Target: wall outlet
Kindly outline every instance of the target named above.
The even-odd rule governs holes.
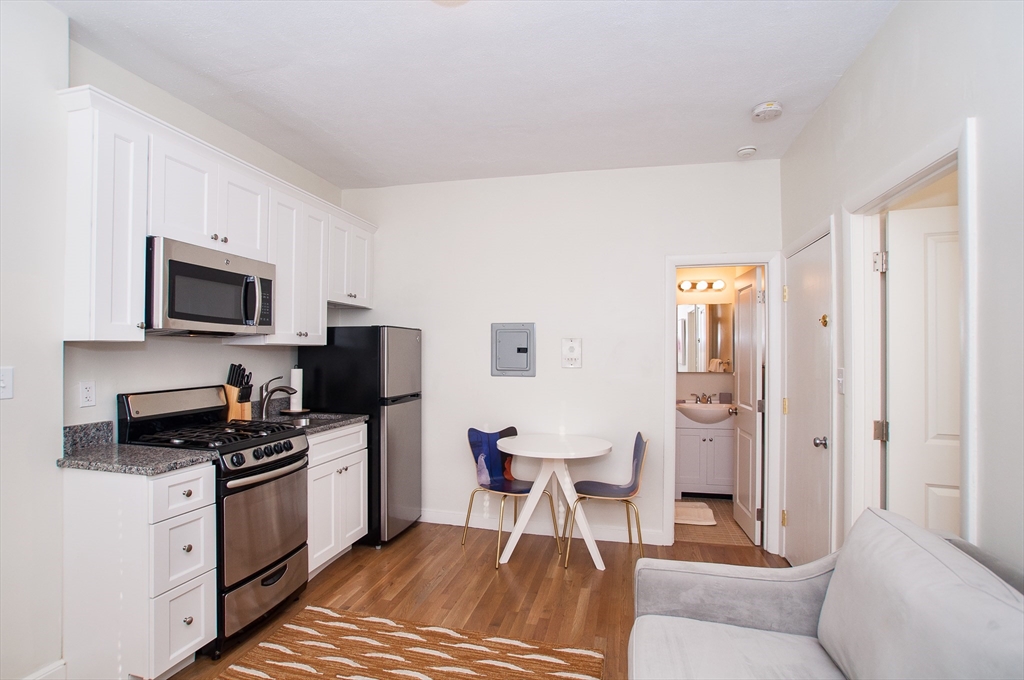
[[[13,367],[0,367],[0,399],[13,399]]]
[[[562,338],[562,355],[561,366],[564,368],[581,368],[582,358],[582,342],[580,338]]]
[[[96,405],[96,390],[94,381],[83,381],[79,383],[79,407],[91,407]]]

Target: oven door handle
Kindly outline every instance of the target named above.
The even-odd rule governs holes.
[[[305,466],[308,460],[308,456],[304,456],[301,460],[286,467],[240,479],[231,480],[226,482],[226,487],[230,489],[240,488],[249,486],[284,476]]]

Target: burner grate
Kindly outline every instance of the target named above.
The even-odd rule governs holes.
[[[180,447],[185,448],[206,448],[215,449],[240,442],[259,439],[271,434],[293,430],[294,426],[286,424],[257,421],[248,421],[234,420],[227,422],[194,427],[179,428],[140,436],[134,443]]]

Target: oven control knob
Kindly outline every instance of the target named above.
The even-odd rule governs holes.
[[[275,452],[272,446],[268,445],[267,445],[263,447],[263,454],[268,457],[273,455]]]
[[[232,455],[230,460],[232,464],[236,467],[240,467],[244,465],[246,461],[246,458],[244,454],[239,452]]]
[[[283,452],[284,450],[283,446],[280,442],[273,444],[273,448],[274,452],[279,454]]]
[[[262,449],[260,447],[256,447],[252,452],[253,458],[260,461],[264,456]]]
[[[287,440],[283,442],[283,447],[284,451],[291,451],[293,447],[291,440]]]

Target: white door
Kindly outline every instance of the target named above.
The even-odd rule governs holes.
[[[301,284],[295,304],[303,306],[303,318],[302,335],[295,344],[322,345],[326,343],[327,287],[327,267],[328,213],[306,206],[304,216],[304,231],[300,254],[302,259],[296,280],[296,287]]]
[[[214,160],[177,145],[159,136],[153,136],[152,206],[149,231],[151,235],[163,236],[201,246],[220,248],[221,235],[217,229],[218,167]]]
[[[887,309],[887,392],[889,439],[887,446],[887,507],[926,528],[960,534],[960,315],[961,268],[957,206],[888,212],[887,226],[889,259],[886,287],[888,292]]]
[[[757,405],[763,394],[764,323],[764,277],[762,267],[756,267],[735,279],[735,355],[734,359],[736,388],[735,401],[737,410],[735,443],[736,447],[733,504],[734,518],[755,545],[760,545],[761,523],[757,517],[757,510],[761,507],[761,483],[762,465],[761,448],[763,421]]]
[[[340,552],[341,516],[344,500],[341,496],[340,466],[336,460],[309,469],[307,498],[308,510],[308,525],[309,571],[313,570]]]
[[[275,335],[266,341],[295,344],[300,337],[304,309],[294,304],[298,294],[295,271],[302,264],[298,258],[301,245],[303,203],[297,198],[273,189],[270,195],[270,230],[269,259],[276,267],[273,296]]]
[[[831,547],[832,480],[831,379],[832,312],[831,307],[831,236],[827,235],[787,259],[786,268],[788,299],[785,305],[786,327],[786,390],[788,413],[785,417],[785,511],[787,520],[784,537],[785,556],[793,566],[804,564],[829,554]]]
[[[344,506],[341,514],[340,543],[343,547],[347,547],[367,534],[368,527],[367,516],[367,488],[367,450],[363,450],[344,457],[340,462],[342,471],[340,475],[341,491],[340,503]]]
[[[220,216],[218,222],[221,232],[220,243],[224,244],[224,250],[248,258],[268,262],[268,220],[269,186],[250,177],[221,166],[219,170],[219,196]]]

